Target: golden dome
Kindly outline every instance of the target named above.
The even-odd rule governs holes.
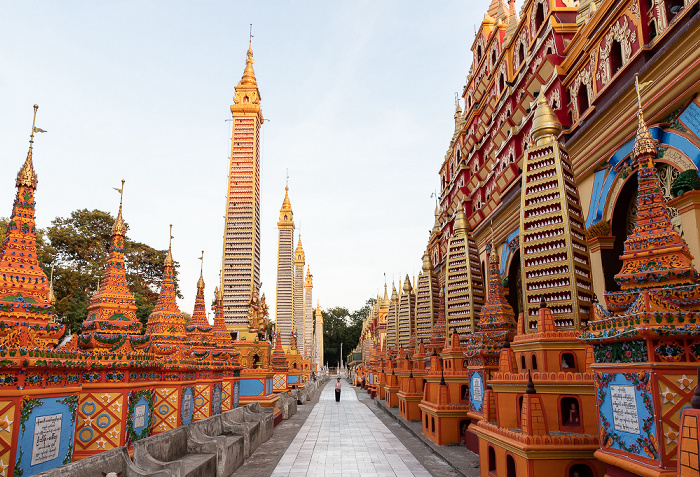
[[[405,279],[403,289],[404,293],[410,293],[412,289],[411,286],[410,278],[409,278],[408,274],[407,274]]]
[[[552,136],[555,141],[563,129],[558,119],[548,103],[543,86],[540,90],[537,100],[537,104],[532,123],[531,135],[532,139],[537,145],[544,144],[550,140],[543,140]]]
[[[463,231],[466,232],[467,228],[466,216],[461,206],[458,209],[454,223],[453,228],[453,232],[456,233],[459,231]]]
[[[430,271],[432,267],[430,258],[428,253],[427,250],[424,252],[423,259],[423,263],[422,270],[426,273]]]

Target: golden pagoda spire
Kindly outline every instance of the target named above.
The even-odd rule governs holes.
[[[123,178],[121,181],[121,188],[113,188],[120,193],[120,201],[118,214],[112,228],[112,235],[118,235],[125,236],[126,232],[126,227],[122,215],[122,209],[123,193],[125,180]]]
[[[651,135],[644,120],[643,111],[641,100],[641,90],[646,86],[651,83],[651,81],[640,84],[638,80],[638,74],[635,74],[635,87],[638,103],[638,126],[635,138],[632,154],[633,162],[644,156],[647,157],[648,163],[644,165],[640,165],[640,167],[654,167],[654,159],[657,153],[656,142]]]
[[[171,247],[172,243],[172,238],[174,238],[172,235],[172,224],[170,224],[169,243],[169,248],[164,261],[164,265],[167,267],[171,267],[175,264],[174,263],[172,256],[172,251]]]
[[[54,270],[54,265],[53,261],[51,265],[50,284],[48,297],[48,301],[49,305],[54,306],[56,302],[56,298],[54,292],[53,282]]]
[[[540,90],[536,103],[536,109],[533,117],[531,133],[532,139],[538,146],[553,142],[557,139],[562,130],[562,126],[554,112],[548,104],[543,84]]]
[[[36,189],[38,182],[38,177],[33,167],[32,154],[34,135],[35,132],[47,132],[35,126],[36,114],[38,109],[38,105],[34,104],[34,112],[32,128],[30,137],[28,154],[24,164],[18,173],[16,181],[16,187],[24,186]]]
[[[462,207],[460,206],[457,211],[457,212],[453,227],[453,233],[460,231],[467,232],[467,224],[466,215]]]
[[[202,251],[202,256],[198,259],[201,261],[200,268],[200,276],[197,285],[198,290],[200,289],[204,289],[205,285],[203,278],[203,261],[204,251]]]

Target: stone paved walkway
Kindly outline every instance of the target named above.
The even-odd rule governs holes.
[[[334,394],[334,381],[330,381],[325,387],[318,402],[272,473],[274,477],[291,476],[352,476],[361,477],[406,476],[427,477],[431,475],[387,427],[363,404],[358,400],[356,394],[347,382],[343,380],[343,389],[340,402],[336,404]]]

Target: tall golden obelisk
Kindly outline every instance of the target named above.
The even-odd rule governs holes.
[[[242,332],[248,329],[248,307],[253,293],[258,291],[261,285],[260,280],[260,129],[263,119],[260,104],[261,99],[253,68],[254,59],[251,45],[249,45],[244,73],[235,89],[234,104],[230,106],[233,122],[224,240],[222,285],[224,319],[229,330]]]

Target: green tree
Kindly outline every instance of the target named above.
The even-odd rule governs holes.
[[[363,323],[373,303],[373,299],[369,299],[363,307],[350,313],[346,307],[335,307],[323,310],[324,332],[324,360],[331,366],[336,366],[340,361],[340,344],[343,343],[343,362],[345,362],[349,353],[358,345]]]

